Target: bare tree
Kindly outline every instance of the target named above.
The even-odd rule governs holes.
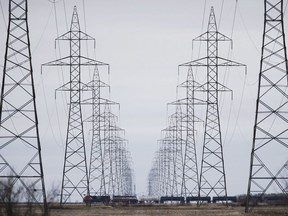
[[[48,214],[50,215],[51,208],[54,208],[52,207],[56,205],[54,204],[59,204],[60,192],[60,188],[59,184],[57,184],[53,183],[51,187],[47,192],[47,196],[45,197],[47,197],[48,209]]]
[[[7,178],[7,179],[0,181],[0,211],[1,215],[5,215],[10,216],[17,215],[19,210],[16,206],[19,202],[23,193],[23,187],[19,186],[18,186],[15,184],[17,180],[16,178]]]

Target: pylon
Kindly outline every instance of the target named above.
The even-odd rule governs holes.
[[[24,189],[24,197],[15,199],[20,199],[19,201],[35,203],[44,208],[44,214],[47,214],[47,204],[45,190],[44,180],[38,124],[38,120],[36,107],[34,82],[31,58],[30,43],[27,19],[28,19],[28,4],[26,0],[9,0],[9,17],[7,41],[3,73],[2,86],[0,108],[0,182],[2,187],[5,183],[9,183],[12,190]]]
[[[183,150],[183,175],[182,179],[183,189],[183,195],[188,201],[190,197],[198,197],[199,183],[198,165],[197,158],[195,138],[195,123],[203,121],[195,115],[195,107],[198,105],[202,105],[206,102],[195,97],[197,91],[203,90],[202,86],[197,82],[195,81],[193,73],[192,67],[188,67],[187,80],[180,84],[177,88],[185,88],[186,92],[185,98],[176,101],[171,104],[183,106],[184,113],[183,118],[181,121],[184,128],[182,129],[184,143]],[[180,67],[184,65],[180,65]]]
[[[207,94],[207,105],[205,125],[204,140],[202,155],[199,183],[199,197],[207,197],[211,195],[219,197],[227,197],[226,178],[224,163],[223,149],[220,125],[219,106],[218,96],[219,92],[230,91],[227,87],[218,82],[218,69],[222,66],[244,66],[244,65],[218,56],[218,42],[227,41],[231,42],[232,40],[219,32],[218,31],[213,7],[211,7],[207,32],[204,33],[192,41],[205,41],[207,46],[207,57],[205,57],[182,64],[182,66],[197,67],[207,67],[207,83],[202,86],[206,88],[200,91],[205,91]]]
[[[95,67],[93,78],[93,80],[87,84],[82,87],[85,92],[87,90],[92,91],[92,98],[82,101],[82,105],[92,105],[92,116],[85,121],[92,123],[92,138],[90,158],[89,172],[88,176],[89,182],[89,189],[90,195],[106,195],[105,181],[104,174],[104,163],[103,156],[104,158],[103,152],[104,148],[101,137],[102,125],[104,121],[103,116],[101,116],[101,107],[109,102],[101,97],[101,88],[108,88],[110,86],[100,80],[99,72],[97,67]]]
[[[283,0],[264,0],[265,11],[265,15],[263,39],[261,60],[258,89],[258,95],[256,105],[256,112],[251,155],[249,179],[245,212],[249,212],[259,202],[264,201],[266,193],[273,193],[288,198],[288,147],[287,143],[288,133],[288,112],[287,75],[288,71],[287,56],[284,32],[283,9]]]
[[[67,132],[65,150],[63,173],[61,191],[61,196],[60,200],[61,204],[65,204],[68,201],[76,201],[79,197],[82,199],[84,195],[89,194],[88,173],[86,157],[86,151],[84,139],[82,114],[81,105],[81,92],[84,85],[81,81],[81,70],[82,66],[91,66],[108,65],[81,55],[81,40],[96,40],[80,30],[79,20],[76,6],[74,6],[70,30],[56,39],[57,40],[66,40],[70,42],[70,55],[66,57],[41,65],[44,66],[68,66],[70,69],[70,81],[56,90],[63,91],[70,91],[70,96],[69,111]]]

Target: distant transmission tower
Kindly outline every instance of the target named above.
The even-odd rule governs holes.
[[[288,197],[288,146],[287,142],[288,138],[288,91],[287,78],[288,69],[286,48],[284,32],[283,13],[283,0],[265,0],[265,15],[261,63],[259,76],[258,95],[256,106],[256,113],[253,138],[253,142],[251,154],[250,171],[246,207],[245,212],[250,211],[258,202],[265,201],[265,193],[276,194]]]
[[[28,4],[26,0],[9,0],[9,17],[7,41],[3,73],[2,86],[0,108],[0,182],[2,191],[5,184],[11,189],[13,194],[18,189],[23,188],[25,193],[24,197],[16,197],[21,201],[34,203],[43,207],[45,215],[47,208],[41,153],[35,97],[35,92],[32,67],[29,35],[27,19]],[[8,200],[12,197],[6,197]]]
[[[84,66],[89,66],[106,65],[105,63],[99,62],[81,55],[81,40],[94,40],[93,38],[80,30],[79,20],[76,6],[75,5],[73,12],[70,30],[56,39],[57,40],[66,40],[70,42],[70,55],[66,57],[44,64],[42,66],[69,66],[70,70],[70,81],[59,88],[57,90],[70,92],[70,96],[68,124],[66,142],[63,173],[61,192],[61,204],[65,204],[67,201],[76,200],[83,197],[85,195],[89,194],[88,175],[84,137],[81,104],[81,92],[83,88],[83,84],[81,82],[81,68]]]
[[[101,88],[108,88],[110,86],[100,80],[99,72],[97,67],[95,67],[93,78],[93,80],[87,84],[83,86],[83,90],[88,90],[92,91],[92,98],[82,101],[82,104],[92,105],[92,115],[87,121],[92,123],[92,138],[90,159],[89,172],[88,177],[89,181],[90,195],[106,195],[105,181],[104,174],[104,162],[103,157],[104,157],[103,153],[104,149],[101,136],[102,126],[104,119],[101,115],[101,107],[106,104],[110,102],[101,98]]]
[[[224,165],[223,149],[220,125],[219,106],[218,96],[219,92],[232,91],[218,82],[218,70],[220,66],[244,66],[244,65],[218,56],[218,43],[224,41],[233,41],[221,33],[217,29],[216,21],[213,7],[211,7],[208,26],[208,30],[192,41],[205,41],[207,44],[207,57],[206,57],[183,64],[181,66],[198,67],[207,67],[207,78],[206,89],[201,90],[207,92],[207,105],[205,127],[203,148],[199,184],[199,198],[203,197],[207,197],[213,194],[218,197],[227,197],[226,180]]]
[[[195,135],[195,122],[203,122],[195,114],[195,109],[196,105],[202,105],[206,103],[203,100],[196,98],[195,93],[203,90],[202,86],[194,80],[194,77],[192,67],[188,67],[187,78],[184,82],[179,85],[178,88],[184,88],[186,91],[185,98],[178,100],[172,104],[183,106],[183,113],[184,111],[183,119],[181,120],[183,127],[182,134],[184,142],[183,151],[183,176],[182,180],[183,188],[183,196],[186,197],[186,201],[189,202],[189,200],[193,201],[197,200],[199,187],[197,156],[196,150]]]

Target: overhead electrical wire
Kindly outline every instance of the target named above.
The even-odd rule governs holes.
[[[63,0],[64,13],[66,26],[66,30],[69,31],[68,23],[67,14],[66,5],[65,0]]]
[[[232,29],[230,37],[232,39],[233,38],[235,23],[236,17],[238,6],[238,1],[236,0],[236,3],[234,8],[234,12],[232,25]]]
[[[257,52],[260,54],[261,52],[258,48],[255,42],[251,36],[248,30],[245,22],[241,12],[241,9],[239,9],[240,21],[241,19],[242,24],[247,35],[251,43]]]
[[[233,109],[235,113],[237,113],[235,117],[235,123],[231,134],[230,137],[229,141],[226,143],[231,143],[233,138],[236,131],[236,129],[238,126],[239,119],[240,115],[241,110],[242,112],[242,107],[243,103],[244,95],[246,87],[246,84],[247,76],[245,76],[243,85],[242,90],[241,96],[240,98],[240,102],[239,106],[238,111],[235,112],[234,107]],[[229,120],[231,116],[231,115],[230,111],[229,114]],[[242,131],[241,127],[240,126],[238,130]],[[228,127],[229,127],[227,124],[227,130],[225,131],[228,131]],[[225,140],[227,137],[227,133],[225,136]]]
[[[245,73],[244,83],[242,85],[241,96],[238,110],[236,112],[234,105],[233,107],[233,102],[231,102],[229,111],[228,120],[226,131],[225,135],[224,140],[227,140],[228,138],[228,131],[230,127],[231,121],[232,111],[233,109],[233,113],[237,113],[235,115],[235,121],[233,129],[229,139],[227,142],[228,144],[231,143],[232,140],[234,136],[236,129],[237,125],[238,126],[240,114],[242,110],[242,109],[244,94],[246,90],[247,77]],[[238,6],[238,2],[237,0],[235,5],[233,19],[231,34],[231,40],[233,37],[235,27],[235,23],[237,12]],[[232,52],[231,55],[232,57]]]
[[[51,117],[51,113],[50,115],[48,105],[46,98],[46,94],[44,86],[44,81],[43,83],[44,78],[42,76],[41,79],[41,84],[44,97],[43,96],[46,109],[46,111],[48,118],[48,128],[49,126],[52,133],[52,136],[56,144],[57,143],[59,147],[58,141],[57,141],[55,133],[53,129],[54,128],[51,121],[53,115],[53,113]],[[36,45],[32,51],[32,53],[33,55],[39,46],[47,30],[48,25],[50,21],[52,13],[53,13],[53,8],[51,8],[50,12],[47,19],[46,24],[45,24],[42,32],[38,41]],[[43,139],[48,130],[46,129],[42,137]],[[64,145],[60,146],[63,147],[63,146]]]
[[[54,0],[53,4],[55,19],[56,30],[57,38],[60,34],[59,33],[58,19],[56,7],[56,3]],[[57,105],[57,104],[55,101],[56,106],[57,120],[59,128],[59,132],[61,140],[62,139],[64,139],[64,137],[60,128],[60,124],[59,111]],[[58,68],[57,66],[58,81],[62,79],[62,83],[65,83],[64,74],[63,68],[61,66],[61,77],[60,79],[59,72]],[[65,108],[65,103],[68,104],[67,99],[66,97],[61,94],[62,98],[63,108],[64,106]],[[58,51],[60,56],[59,56],[61,59],[61,49],[59,40],[57,41],[58,45]],[[55,51],[55,55],[56,59],[58,58],[56,50]],[[67,110],[64,108],[64,111],[67,116]],[[68,29],[68,26],[65,27]],[[67,22],[66,25],[68,25]],[[61,85],[60,82],[59,84]],[[66,141],[62,142],[63,143]]]
[[[84,21],[84,29],[87,34],[87,28],[86,13],[85,0],[82,0],[83,13]],[[89,48],[88,40],[84,41],[86,42],[86,50],[87,56],[89,59],[89,50],[88,46]],[[92,80],[92,76],[93,76],[91,73],[90,67],[88,67],[89,76],[90,80]]]
[[[53,112],[51,116],[51,113],[49,111],[47,99],[45,90],[44,85],[44,78],[42,75],[41,79],[41,83],[43,94],[44,102],[46,110],[46,111],[48,118],[48,127],[49,127],[52,134],[53,139],[58,146],[60,146],[59,143],[56,138],[56,136],[53,128],[54,128],[51,121],[53,114]],[[51,6],[51,9],[47,19],[46,23],[38,41],[36,46],[33,50],[32,53],[34,53],[39,46],[42,40],[45,33],[46,33],[48,24],[51,18],[52,12],[53,12],[53,8]],[[42,137],[43,139],[47,133],[48,130],[46,128]],[[62,148],[63,146],[63,145],[61,146]],[[62,137],[61,135],[59,136]],[[49,2],[51,2],[50,0]],[[59,133],[61,134],[61,132]]]
[[[233,35],[234,31],[235,21],[237,9],[238,4],[237,0],[234,8],[233,16],[232,27],[230,39],[231,39],[231,44],[233,40]],[[229,77],[230,73],[229,74],[230,70],[230,67],[227,67],[226,66],[224,75],[223,80],[223,85],[225,85],[225,87],[228,82]],[[232,48],[232,44],[231,45],[231,47],[228,51],[228,54],[227,59],[230,60],[232,59],[233,53]],[[225,96],[223,96],[222,105],[220,109],[220,110],[224,110],[223,109],[224,104]],[[221,2],[224,3],[224,0]],[[222,97],[222,94],[219,96]],[[221,102],[221,97],[220,100]],[[222,6],[223,8],[223,5]]]
[[[4,24],[7,30],[7,26],[6,19],[4,13],[3,7],[1,2],[0,0],[0,5],[1,13],[3,18]],[[4,65],[0,65],[0,67],[2,67],[3,69]]]
[[[204,25],[206,13],[207,1],[208,0],[205,0],[203,4],[203,13],[201,25],[201,29],[200,34],[202,34],[204,30]],[[200,57],[201,50],[202,46],[202,42],[200,39],[198,47],[197,59],[201,58]],[[205,115],[205,110],[204,106],[201,106],[200,111],[200,118]],[[197,66],[195,69],[195,71],[193,71],[195,80],[197,80],[198,68]],[[191,60],[193,60],[193,40],[192,43],[192,49]],[[203,90],[203,98],[205,93]],[[204,128],[204,123],[203,126]]]
[[[51,120],[52,118],[48,108],[48,106],[46,94],[44,86],[44,78],[41,79],[44,98],[46,108],[46,112],[49,118],[48,123],[49,126],[53,137],[56,142],[57,143],[58,143],[56,137],[54,130],[52,124]],[[51,14],[49,15],[49,19],[51,15],[53,10],[54,10],[55,23],[56,27],[56,33],[58,38],[59,35],[58,20],[56,7],[56,3],[61,2],[53,0],[55,1],[47,0],[53,4],[53,5],[51,8]],[[56,115],[58,126],[60,126],[60,122],[59,113],[57,105],[57,103],[55,103],[56,105]],[[62,98],[63,106],[65,107],[65,101],[67,105],[67,101],[66,97]],[[61,140],[63,138],[62,133],[62,131],[59,127],[59,134]],[[60,56],[61,58],[61,49],[58,43],[58,48]],[[62,67],[61,66],[62,75],[62,82],[64,82],[64,79]],[[59,76],[59,71],[58,74],[58,81],[60,81],[61,79]],[[57,53],[55,49],[55,54],[57,60]],[[65,110],[64,108],[64,112],[67,114],[66,108]],[[57,145],[63,147],[63,145],[59,145],[59,144]],[[46,31],[46,26],[45,29]],[[57,70],[58,72],[58,67]],[[62,141],[61,143],[63,143]],[[68,30],[68,27],[67,28]],[[58,42],[59,44],[59,41]]]
[[[58,19],[56,7],[56,1],[54,1],[53,4],[55,18],[56,32],[58,38],[60,34],[59,35],[59,30]],[[57,40],[58,46],[59,57],[61,58],[62,55],[61,50],[60,42],[61,41]],[[61,66],[61,73],[62,83],[65,83],[64,74],[63,68]],[[63,102],[63,107],[65,107],[65,103],[68,104],[67,98],[62,96],[63,101],[62,99],[61,101]],[[55,56],[57,60],[58,58],[57,53],[55,49]],[[59,71],[57,74],[58,74],[58,80],[61,80],[59,75]],[[64,109],[66,114],[67,114],[67,110],[65,109]],[[68,30],[68,26],[66,26],[67,28]],[[57,70],[58,72],[58,68],[57,66]],[[60,85],[62,84],[60,83],[59,83]],[[65,12],[64,13],[65,15]]]
[[[5,17],[3,7],[1,1],[0,2],[1,13],[2,15],[5,27],[7,28],[6,18]]]
[[[205,17],[206,13],[207,0],[204,1],[203,13],[201,26],[201,30],[200,34],[204,33],[203,32],[204,26]],[[201,44],[201,40],[199,43],[199,46],[197,58],[198,59],[200,58]],[[193,59],[193,41],[192,44],[192,55],[191,59]],[[196,79],[197,73],[197,67],[196,70],[195,77]]]
[[[243,130],[239,126],[238,122],[243,102],[244,94],[246,88],[245,88],[247,83],[246,82],[247,80],[245,75],[244,83],[241,96],[239,108],[236,115],[236,121],[234,127],[232,131],[232,133],[228,142],[229,143],[231,142],[235,133],[237,127],[238,127],[238,131],[242,134],[244,133],[240,131]],[[245,30],[247,30],[247,29],[244,23],[243,18],[240,13],[242,23],[244,24]],[[269,130],[270,131],[276,119],[276,115],[273,121]],[[288,2],[287,0],[284,11],[285,14],[287,8]],[[247,32],[249,38],[253,43],[252,37],[251,39],[250,35],[248,31]],[[256,85],[254,84],[258,83],[258,78],[255,83],[252,85]],[[284,96],[283,95],[282,101],[284,100]],[[259,53],[260,51],[256,48]],[[230,112],[229,114],[229,119],[230,117]],[[247,143],[251,141],[246,141]],[[253,44],[255,45],[254,42]],[[227,127],[228,129],[228,126]]]
[[[87,25],[86,12],[87,14],[85,0],[82,0],[82,5],[84,21],[84,30],[87,34]],[[90,133],[90,129],[88,128],[88,124],[84,124],[85,130],[86,132],[87,130],[85,137],[87,137],[90,139],[85,139],[91,141],[92,139],[91,140],[91,135],[94,133],[92,131],[92,134]],[[92,73],[90,67],[91,66],[88,66],[88,70],[89,80],[92,80],[93,78],[94,69],[93,68]],[[88,40],[84,41],[86,42],[86,52],[88,59],[90,55],[89,54],[89,45]],[[97,66],[98,65],[94,66],[98,72],[99,73]],[[95,48],[94,46],[94,53],[96,53]],[[87,113],[85,112],[84,112],[82,113]],[[96,61],[96,56],[95,59]],[[100,77],[100,74],[99,75]],[[88,152],[88,149],[87,150]]]
[[[218,24],[218,29],[220,29],[220,26],[222,19],[223,10],[224,6],[223,8],[224,4],[224,1],[226,0],[222,0],[220,14]]]
[[[55,142],[58,146],[63,147],[63,143],[62,145],[60,144],[59,146],[59,143],[56,138],[56,136],[54,132],[53,125],[51,121],[52,119],[51,114],[49,112],[48,104],[46,99],[44,99],[45,107],[46,107],[46,111],[48,118],[48,127],[50,128],[52,135],[52,136],[54,140],[54,144]],[[44,98],[48,98],[46,96],[44,85],[43,79],[41,79],[41,84]],[[49,130],[43,130],[46,132],[42,135],[42,139],[43,138],[45,137],[45,133]],[[61,141],[60,143],[62,143]],[[53,117],[53,114],[52,115]]]
[[[41,34],[40,38],[37,43],[35,48],[31,51],[31,55],[33,55],[33,54],[38,47],[40,43],[40,42],[42,39],[47,27],[47,25],[50,19],[51,13],[50,11],[49,17],[48,15],[47,21]],[[4,13],[3,7],[1,2],[0,1],[0,5],[2,16],[3,16],[4,24],[8,30],[9,31],[8,27],[7,26],[6,19]],[[16,133],[15,135],[14,133],[15,137],[17,133],[18,135],[18,133],[13,120],[14,119],[10,118],[11,123]],[[23,141],[22,143],[26,146],[30,148],[32,148],[32,147],[28,145],[22,140]],[[15,60],[18,64],[19,63],[18,60],[17,56],[15,56]],[[19,68],[23,76],[24,76],[23,72],[21,67]],[[33,84],[36,86],[37,86],[37,84]],[[3,108],[7,110],[7,108]],[[7,105],[6,103],[5,106],[7,106]],[[12,46],[11,44],[10,46]]]
[[[36,44],[36,45],[32,51],[31,55],[32,53],[33,55],[35,51],[36,51],[40,44],[47,29],[48,23],[49,25],[50,20],[53,10],[54,9],[51,9],[45,24],[43,30],[37,43]]]
[[[236,116],[235,126],[233,130],[231,137],[230,135],[230,140],[226,143],[230,143],[232,138],[234,135],[236,126],[238,123],[240,113],[242,105],[244,93],[246,88],[246,74],[245,77],[244,84],[243,84],[241,96],[239,108]],[[230,126],[231,122],[232,109],[234,111],[233,100],[230,104],[228,115],[227,124],[224,136],[223,143],[223,147],[226,142]],[[234,30],[236,17],[238,5],[238,1],[236,1],[233,14],[233,19],[232,23],[231,36],[230,35],[231,41],[233,38]],[[227,81],[228,83],[230,73],[230,69],[229,67],[229,71],[226,67],[223,80],[223,84],[226,85]],[[229,48],[228,55],[228,59],[231,60],[233,56],[233,51],[230,49]],[[223,110],[225,98],[225,96],[224,95],[221,104],[222,104],[220,110]],[[223,3],[224,1],[224,0],[221,2]],[[222,3],[222,7],[223,9],[223,5]]]

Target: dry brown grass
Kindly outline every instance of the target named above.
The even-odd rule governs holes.
[[[288,206],[260,206],[255,208],[252,213],[246,214],[244,212],[244,207],[235,205],[227,207],[220,204],[209,204],[198,207],[195,205],[171,205],[167,204],[163,205],[142,205],[120,206],[107,206],[98,204],[94,204],[88,207],[84,204],[67,204],[62,207],[58,204],[53,204],[55,205],[50,205],[49,212],[49,216],[117,216],[160,216],[158,215],[172,216],[238,216],[288,216]],[[26,207],[22,205],[19,205],[17,211],[18,212],[26,212]],[[41,214],[38,208],[32,215],[41,215]],[[21,214],[16,216],[23,216]],[[6,216],[0,214],[2,216]]]
[[[62,208],[59,208],[55,206],[50,210],[50,215],[53,216],[101,216],[155,216],[161,215],[174,216],[215,216],[239,216],[243,215],[252,216],[258,216],[262,215],[267,216],[273,216],[288,215],[288,206],[264,206],[255,208],[252,213],[246,214],[244,212],[244,207],[238,206],[231,206],[227,207],[220,205],[211,204],[199,207],[195,205],[187,205],[183,206],[175,205],[168,205],[132,206],[116,206],[116,207],[100,205],[92,205],[91,207],[87,207],[84,205],[67,205]]]

